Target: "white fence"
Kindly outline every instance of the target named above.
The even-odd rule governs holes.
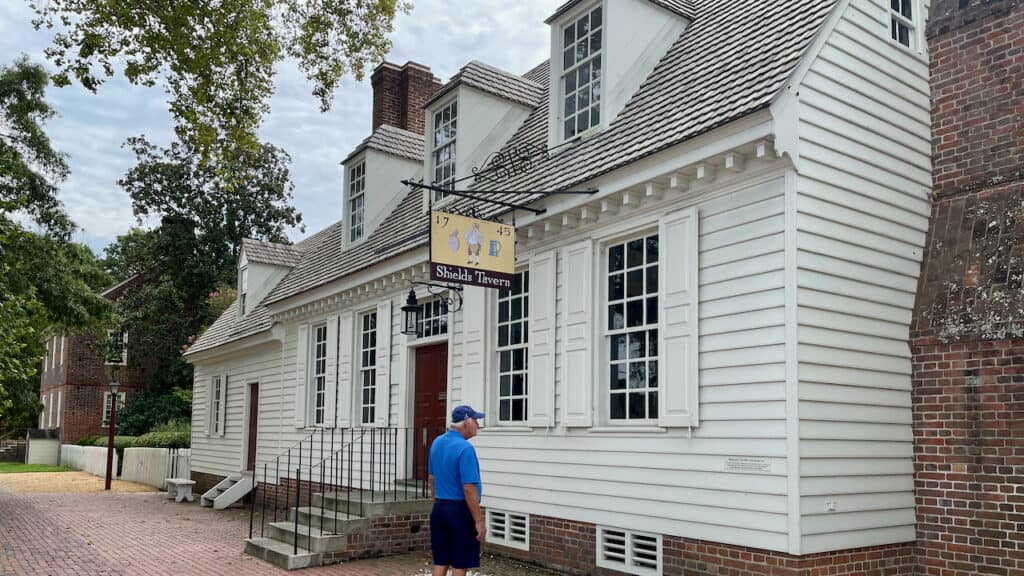
[[[94,475],[106,477],[107,447],[101,447],[68,445],[61,445],[60,454],[60,466],[82,470]],[[115,450],[113,457],[113,470],[117,470],[119,458]]]
[[[165,478],[190,478],[190,449],[138,448],[126,448],[124,452],[124,463],[119,479],[149,485],[165,490]]]
[[[165,489],[165,478],[190,478],[191,449],[141,448],[125,448],[124,453],[124,462],[118,479],[149,485],[161,489]],[[106,476],[107,447],[86,447],[74,445],[61,445],[60,462],[62,466],[82,470],[98,476]],[[118,456],[115,450],[113,465],[116,474],[118,467]]]

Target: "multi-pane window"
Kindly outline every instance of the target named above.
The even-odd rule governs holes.
[[[420,324],[418,334],[421,337],[427,337],[447,334],[448,330],[448,308],[446,302],[440,298],[435,298],[424,302],[422,309],[422,315],[419,321]]]
[[[223,382],[221,376],[213,376],[211,386],[211,400],[210,407],[211,413],[210,426],[212,434],[219,434],[222,432],[223,424],[221,420],[223,397]],[[106,413],[109,418],[109,404]]]
[[[365,162],[361,162],[349,170],[349,221],[350,241],[354,242],[362,239],[364,228],[364,215],[365,211],[364,206],[365,194]]]
[[[607,340],[609,347],[609,419],[614,420],[639,420],[656,418],[658,414],[658,266],[659,252],[658,235],[653,235],[610,246],[607,251]]]
[[[499,422],[522,422],[527,419],[528,373],[528,349],[529,271],[515,273],[512,289],[498,291],[498,317],[499,395]]]
[[[110,422],[111,403],[113,395],[109,391],[104,394],[104,408],[101,426],[105,428],[109,426]],[[116,394],[118,402],[117,407],[118,412],[122,411],[125,405],[125,393],[120,392]]]
[[[376,393],[376,359],[377,337],[377,312],[371,312],[361,316],[360,329],[360,363],[361,401],[361,420],[363,424],[371,424],[375,421]]]
[[[569,139],[600,124],[601,77],[602,69],[602,8],[598,6],[575,20],[563,29],[563,56],[561,82],[562,97],[563,139]]]
[[[326,394],[327,384],[326,380],[327,350],[327,326],[323,324],[314,328],[313,337],[312,361],[313,395],[313,421],[315,425],[323,425],[325,420]]]
[[[892,39],[907,47],[913,48],[914,34],[913,4],[914,0],[890,0],[891,32]]]
[[[248,269],[244,267],[240,269],[239,290],[239,312],[244,315],[246,309],[246,305],[248,286]]]
[[[110,365],[127,365],[127,331],[107,330],[108,337],[105,364]]]
[[[433,134],[433,162],[434,172],[433,185],[450,190],[454,187],[456,155],[457,105],[456,100],[434,113]],[[435,191],[434,196],[435,201],[441,200],[449,194]]]

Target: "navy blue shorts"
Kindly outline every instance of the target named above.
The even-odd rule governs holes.
[[[468,506],[464,500],[435,500],[430,517],[432,553],[434,565],[463,569],[479,567],[480,547],[473,518]]]

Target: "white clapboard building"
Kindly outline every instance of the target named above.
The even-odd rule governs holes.
[[[192,455],[193,477],[208,483],[268,464],[276,483],[275,460],[317,431],[342,445],[369,430],[394,430],[384,484],[409,482],[423,472],[413,453],[424,428],[439,428],[453,405],[468,403],[489,415],[476,440],[493,543],[575,572],[598,567],[638,574],[711,571],[741,550],[768,566],[778,559],[835,558],[866,546],[892,564],[915,537],[908,332],[930,209],[929,86],[924,37],[928,0],[596,0],[569,1],[550,16],[551,58],[522,76],[472,61],[428,99],[375,97],[375,107],[402,105],[408,110],[375,110],[375,117],[424,117],[423,126],[375,122],[373,133],[344,160],[344,218],[293,247],[247,240],[240,261],[240,298],[187,352],[195,371]],[[444,292],[415,282],[429,282],[429,209],[475,212],[516,225],[517,288],[509,291],[472,287]],[[403,312],[411,288],[421,311],[418,334],[403,334]],[[470,198],[406,186],[403,179],[469,192]],[[479,199],[497,199],[523,208],[514,211]],[[689,562],[700,542],[702,569]],[[476,180],[473,170],[498,167]]]

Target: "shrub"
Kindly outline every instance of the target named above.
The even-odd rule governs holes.
[[[134,436],[131,436],[115,435],[114,440],[114,448],[119,451],[123,450],[125,448],[135,447],[135,443],[138,437]],[[108,438],[105,436],[100,436],[95,439],[93,446],[106,447],[108,444]]]
[[[167,448],[189,448],[191,439],[191,424],[186,420],[178,420],[165,423],[158,426],[151,432],[142,435],[137,438],[134,447],[140,447]]]
[[[95,446],[97,441],[101,438],[99,435],[91,435],[93,436],[88,436],[81,439],[76,442],[75,445],[82,446]],[[104,441],[103,446],[107,445]]]

